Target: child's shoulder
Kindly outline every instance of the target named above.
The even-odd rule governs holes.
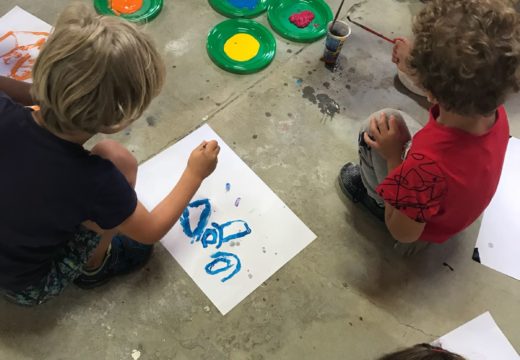
[[[0,91],[0,116],[4,115],[13,111],[14,110],[21,110],[25,108],[21,105],[13,101],[8,95],[3,92]]]

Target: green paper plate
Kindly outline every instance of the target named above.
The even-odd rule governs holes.
[[[264,26],[252,20],[242,19],[231,19],[220,23],[209,32],[207,42],[207,51],[210,58],[216,65],[229,72],[240,74],[248,74],[260,71],[269,65],[272,61],[276,52],[276,42],[274,37],[270,31]],[[236,34],[248,34],[254,37],[260,43],[260,47],[256,56],[249,60],[245,61],[237,61],[232,59],[225,53],[224,48],[226,41]]]
[[[275,31],[283,37],[296,42],[314,42],[327,34],[327,25],[333,18],[332,11],[326,2],[322,0],[271,0],[268,10],[268,19],[270,24]],[[306,10],[313,12],[315,16],[314,20],[305,28],[299,28],[289,21],[289,16]]]
[[[267,8],[268,0],[257,0],[256,6],[252,7],[248,6],[250,4],[254,4],[254,0],[209,0],[209,4],[218,12],[223,15],[227,17],[234,18],[252,18],[257,16],[265,12]],[[242,4],[245,6],[240,6]]]
[[[149,22],[156,18],[162,9],[163,5],[163,0],[143,0],[143,4],[142,8],[134,13],[130,14],[123,14],[117,15],[109,6],[111,0],[94,0],[94,6],[96,10],[99,14],[106,15],[112,15],[119,16],[129,21],[138,23]]]

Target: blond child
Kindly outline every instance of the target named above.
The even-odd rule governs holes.
[[[115,276],[131,272],[143,266],[150,257],[153,244],[157,242],[171,229],[202,182],[216,168],[219,145],[214,141],[205,142],[193,151],[181,179],[161,203],[150,212],[140,203],[134,190],[137,173],[137,162],[133,155],[120,144],[109,140],[101,141],[88,152],[82,145],[97,133],[110,134],[119,132],[141,116],[163,85],[165,69],[161,58],[151,40],[133,25],[115,17],[99,17],[86,5],[74,4],[66,8],[59,18],[53,32],[39,54],[33,70],[32,98],[40,107],[39,111],[30,111],[19,103],[30,103],[26,86],[1,78],[0,85],[7,95],[0,96],[0,163],[3,173],[0,180],[0,292],[19,304],[36,305],[58,295],[72,282],[83,288],[91,288],[106,283]]]

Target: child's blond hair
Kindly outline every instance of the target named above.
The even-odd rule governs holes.
[[[32,96],[40,107],[45,126],[52,130],[60,132],[75,132],[80,131],[92,134],[117,130],[137,119],[148,106],[153,98],[158,95],[163,84],[165,71],[163,62],[151,39],[132,24],[116,17],[103,17],[96,14],[87,5],[73,4],[67,7],[60,16],[52,33],[39,55],[33,69]]]

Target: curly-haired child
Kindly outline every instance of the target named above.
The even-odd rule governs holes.
[[[520,18],[509,2],[498,0],[431,0],[414,20],[414,46],[401,49],[393,55],[404,62],[434,105],[431,109],[428,123],[419,131],[420,125],[402,111],[386,109],[371,115],[359,136],[360,165],[346,164],[340,171],[339,182],[342,190],[353,201],[362,203],[384,222],[396,242],[396,249],[405,254],[411,254],[432,243],[442,243],[463,230],[475,221],[491,201],[498,185],[509,137],[508,118],[503,105],[508,95],[519,90],[520,80]]]

